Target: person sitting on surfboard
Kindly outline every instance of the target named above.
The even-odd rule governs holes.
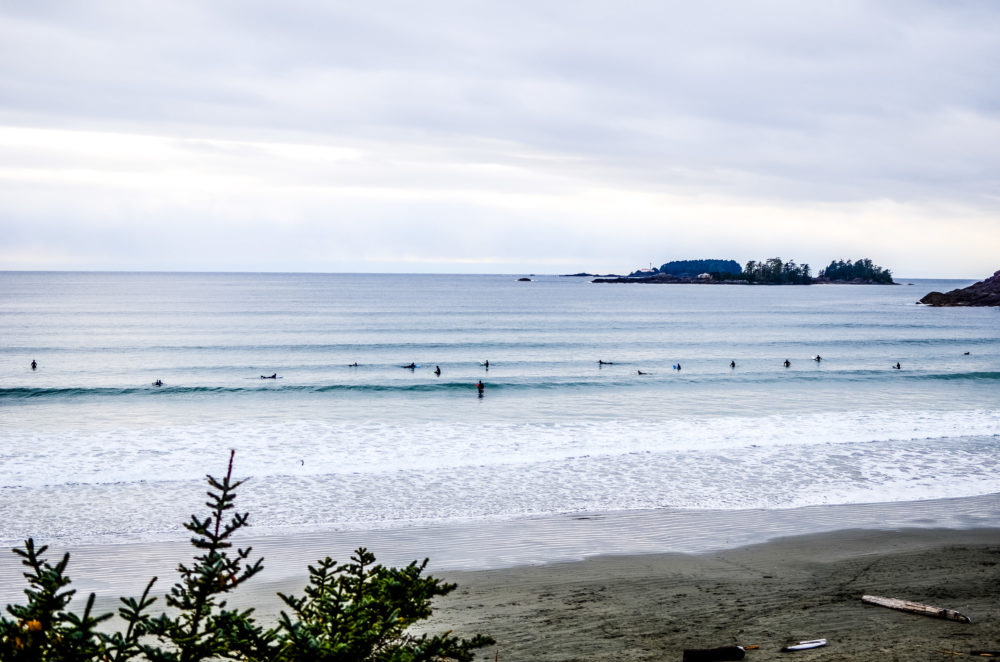
[[[786,359],[783,364],[785,368],[790,367],[791,364],[789,360],[787,359]]]
[[[735,361],[733,359],[730,364],[731,369],[736,367]]]
[[[441,370],[439,366],[436,366],[434,373],[438,376],[442,375],[441,374]]]
[[[32,371],[37,369],[37,364],[35,360],[32,360],[31,365],[30,363]]]

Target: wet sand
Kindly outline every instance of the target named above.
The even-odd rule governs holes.
[[[479,632],[492,635],[499,643],[481,656],[485,660],[615,660],[621,662],[645,660],[681,660],[684,648],[706,648],[736,644],[760,646],[747,652],[746,660],[924,660],[973,659],[967,654],[974,649],[1000,650],[1000,529],[950,530],[925,529],[897,531],[855,530],[788,538],[727,551],[696,555],[608,556],[572,563],[489,571],[437,573],[460,586],[453,594],[438,602],[431,629],[452,629],[464,635]],[[958,610],[973,619],[969,625],[862,604],[863,593],[894,597]],[[794,653],[778,652],[788,642],[827,638],[827,647]]]
[[[736,644],[760,646],[747,652],[747,660],[923,660],[970,659],[969,650],[1000,649],[1000,529],[986,522],[996,522],[996,497],[894,506],[812,509],[795,512],[716,514],[679,513],[668,518],[673,527],[662,528],[662,515],[532,521],[475,527],[343,534],[298,533],[254,540],[255,554],[265,556],[265,572],[230,597],[231,606],[255,608],[260,622],[274,624],[281,606],[275,592],[301,594],[306,565],[327,554],[344,561],[355,546],[368,546],[382,563],[397,566],[430,555],[430,574],[459,584],[455,593],[437,602],[427,630],[453,630],[457,635],[489,634],[499,642],[479,656],[483,660],[604,661],[681,660],[684,648],[705,648]],[[138,595],[150,575],[158,574],[161,593],[175,581],[176,562],[190,558],[191,548],[183,541],[73,547],[69,571],[81,596],[98,591],[97,611],[115,611],[119,596]],[[803,535],[778,537],[754,544],[704,548],[724,541],[695,536],[696,529],[721,525],[728,540],[742,530],[753,530],[754,517],[766,518],[768,535],[810,523],[824,529]],[[862,594],[882,595],[957,610],[973,618],[968,625],[861,604]],[[619,536],[618,548],[644,548],[621,535],[652,536],[655,528],[661,548],[703,547],[695,553],[646,553],[627,555],[586,552],[598,541]],[[0,565],[1,602],[23,601],[21,570],[12,555]],[[533,547],[570,556],[582,553],[585,560],[552,563],[525,561]],[[798,653],[778,652],[789,641],[828,638],[827,647]],[[908,509],[910,519],[930,526],[874,526],[874,520]],[[866,526],[832,531],[824,527],[847,513]],[[972,526],[940,526],[943,509]],[[523,560],[497,569],[468,570],[491,566],[499,557]],[[678,547],[674,536],[690,532]],[[54,546],[50,560],[66,551]]]

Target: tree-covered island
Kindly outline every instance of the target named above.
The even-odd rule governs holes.
[[[832,261],[825,269],[821,270],[814,282],[855,282],[877,284],[894,284],[891,271],[874,264],[871,259],[865,258],[853,262],[841,260]]]
[[[708,283],[786,285],[805,285],[815,283],[886,284],[894,284],[890,271],[874,264],[871,259],[865,258],[854,261],[834,260],[814,278],[809,264],[798,264],[793,260],[783,261],[779,256],[763,260],[749,260],[742,269],[736,260],[709,259],[672,261],[655,268],[637,270],[623,277],[594,278],[593,283]]]

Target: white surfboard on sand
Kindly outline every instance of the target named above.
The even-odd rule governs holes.
[[[828,643],[826,639],[818,639],[814,640],[801,641],[797,643],[783,647],[781,650],[786,652],[811,649],[824,646]]]

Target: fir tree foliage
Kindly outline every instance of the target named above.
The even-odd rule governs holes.
[[[100,659],[105,651],[101,636],[95,629],[100,622],[110,618],[110,613],[94,617],[92,613],[95,595],[91,593],[81,616],[66,610],[76,590],[66,588],[72,582],[65,572],[69,559],[68,553],[56,564],[49,563],[43,556],[47,550],[47,546],[36,547],[33,539],[28,538],[23,549],[14,550],[28,569],[24,574],[29,587],[24,591],[28,599],[27,605],[8,605],[6,610],[14,619],[0,618],[0,660],[26,661],[30,660],[65,661]]]
[[[830,265],[820,271],[819,277],[825,279],[833,281],[852,281],[857,280],[876,283],[889,284],[894,284],[891,271],[874,264],[870,258],[864,258],[853,262],[849,260],[839,260],[831,261]]]
[[[797,265],[793,259],[783,263],[780,257],[774,257],[760,262],[752,260],[748,261],[740,278],[750,283],[771,284],[810,284],[812,280],[809,264]]]
[[[326,662],[350,662],[356,660],[368,660],[380,662],[410,662],[444,660],[472,661],[474,650],[493,643],[492,639],[478,635],[469,640],[462,640],[449,634],[417,637],[406,633],[408,627],[431,616],[430,602],[434,597],[448,594],[457,587],[434,578],[421,576],[428,561],[418,565],[415,561],[404,568],[388,568],[375,564],[375,556],[362,547],[351,558],[351,563],[339,564],[327,557],[316,566],[309,566],[310,581],[302,598],[278,594],[294,615],[282,612],[280,628],[284,648],[277,660],[314,660]]]
[[[676,260],[667,262],[658,267],[651,270],[638,270],[631,273],[629,277],[643,277],[651,274],[666,274],[681,277],[693,278],[703,273],[716,274],[728,276],[740,273],[740,264],[734,260],[728,259],[699,259],[695,260]]]
[[[248,525],[248,514],[235,512],[236,489],[245,481],[232,479],[233,453],[223,480],[208,476],[208,517],[193,516],[184,526],[192,533],[191,543],[197,552],[192,564],[178,565],[179,579],[164,599],[171,612],[152,616],[149,611],[157,598],[150,595],[157,578],[152,578],[139,598],[122,598],[118,614],[126,629],[108,634],[96,628],[112,614],[92,615],[95,594],[90,594],[82,614],[68,611],[74,592],[66,572],[69,553],[53,566],[43,556],[47,547],[36,547],[32,538],[15,551],[27,568],[27,605],[8,605],[6,611],[13,619],[0,615],[0,662],[122,662],[130,659],[157,662],[193,662],[210,659],[244,660],[248,662],[296,662],[309,660],[355,662],[472,662],[475,651],[495,642],[482,634],[466,640],[449,634],[412,636],[407,628],[431,615],[431,599],[451,593],[457,586],[422,574],[428,562],[390,569],[375,563],[374,554],[359,548],[349,563],[339,564],[328,558],[309,568],[309,583],[302,598],[278,594],[292,614],[283,612],[276,627],[265,630],[254,621],[253,610],[229,610],[223,597],[262,571],[262,559],[250,562],[251,548],[233,548],[233,535]]]
[[[234,481],[232,475],[234,452],[231,451],[227,473],[221,482],[210,475],[206,477],[212,490],[207,492],[209,515],[203,519],[194,514],[184,527],[193,534],[190,542],[194,548],[202,552],[194,558],[194,565],[178,564],[180,579],[165,597],[166,605],[177,611],[175,616],[164,614],[141,622],[143,631],[170,645],[166,649],[153,645],[141,645],[141,650],[152,662],[196,662],[233,652],[254,653],[259,646],[266,646],[266,636],[253,622],[250,610],[239,612],[226,609],[226,602],[219,597],[240,586],[263,569],[262,559],[245,564],[253,548],[237,549],[231,554],[233,534],[247,525],[249,514],[234,512],[235,491],[244,481]]]
[[[697,260],[677,260],[665,263],[658,268],[657,272],[680,276],[695,277],[703,273],[739,273],[740,268],[739,263],[734,260],[714,259],[699,259]]]

